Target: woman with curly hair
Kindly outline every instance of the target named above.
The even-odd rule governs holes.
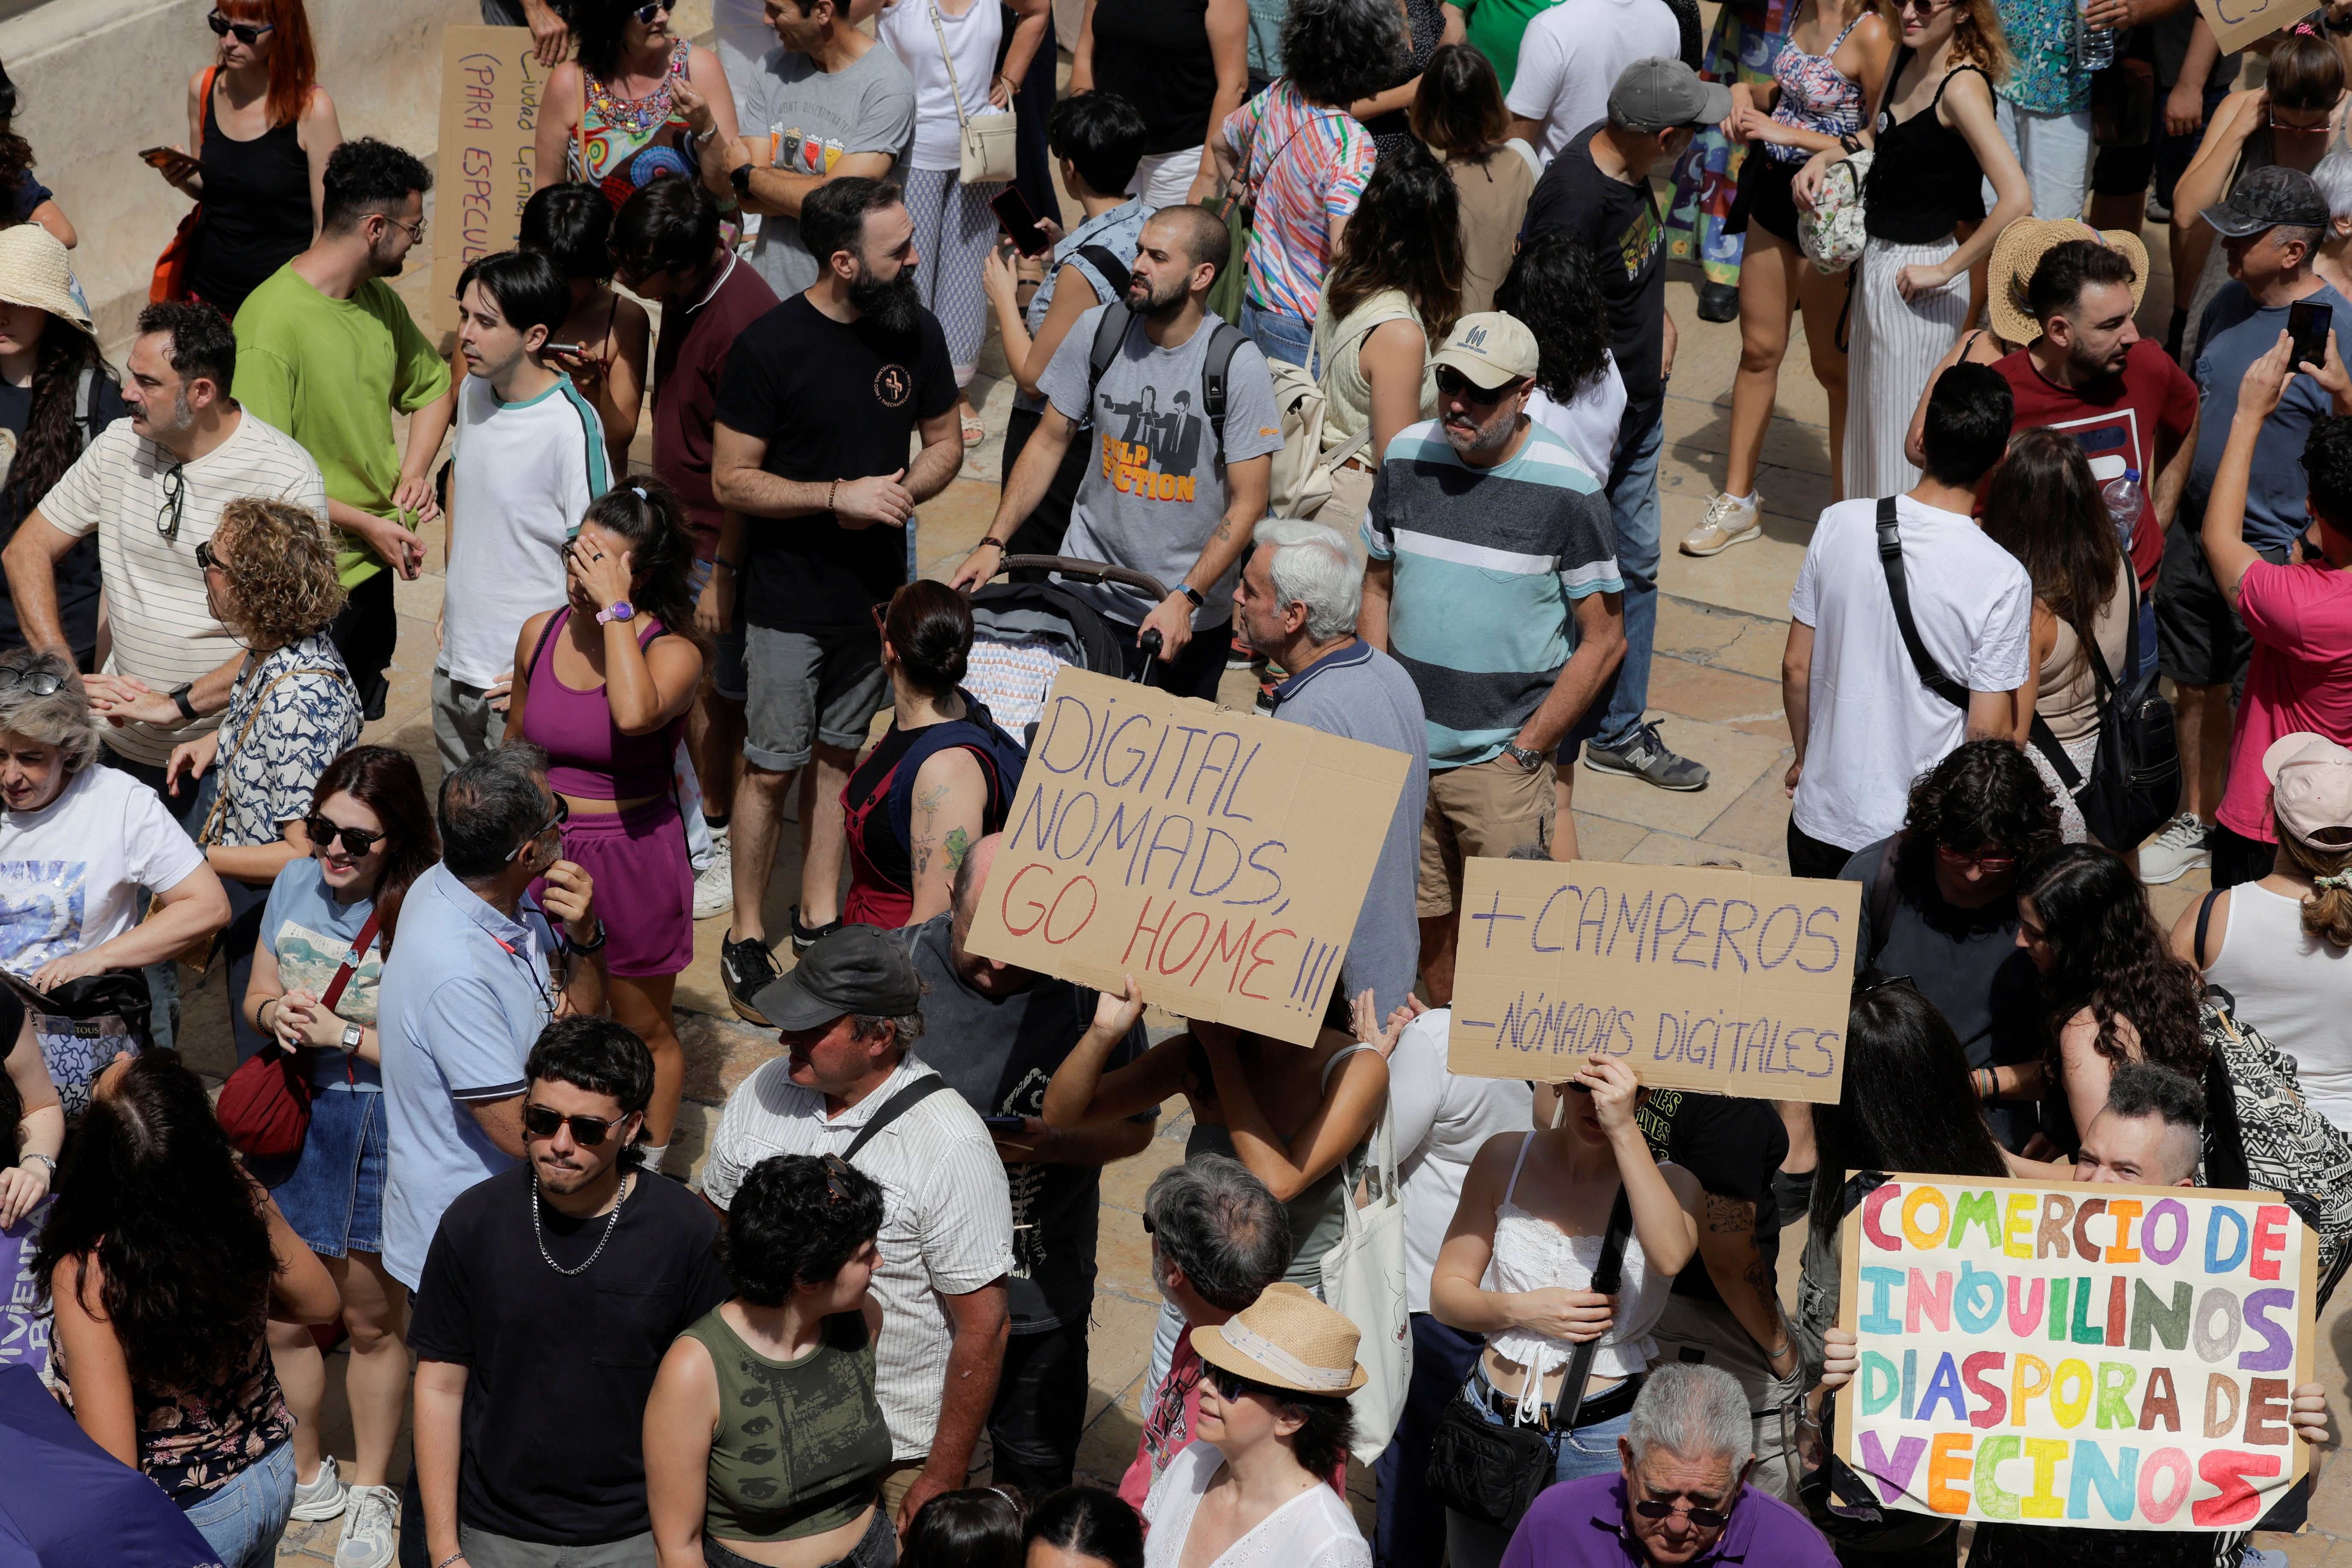
[[[875,1346],[883,1314],[868,1289],[877,1263],[884,1192],[874,1180],[836,1155],[775,1155],[754,1165],[735,1195],[718,1245],[736,1295],[684,1331],[665,1357],[644,1415],[646,1493],[659,1568],[888,1568],[897,1555],[894,1524],[880,1502],[880,1482],[892,1463],[892,1444],[876,1391]]]
[[[2069,1159],[2079,1149],[2081,1135],[2105,1103],[2116,1063],[2147,1060],[2202,1082],[2210,1052],[2202,1024],[2203,984],[2194,964],[2173,953],[2136,873],[2117,856],[2092,845],[2067,846],[2029,865],[2018,882],[2018,942],[2041,975],[2044,1041],[2041,1133]]]
[[[1369,132],[1349,113],[1349,105],[1386,88],[1406,47],[1403,16],[1394,0],[1294,0],[1281,34],[1286,73],[1229,117],[1210,141],[1221,190],[1237,174],[1255,206],[1241,326],[1267,356],[1313,370],[1311,333],[1320,312],[1323,281],[1372,172],[1377,154]]]
[[[91,1107],[70,1150],[30,1268],[54,1311],[51,1371],[78,1425],[100,1447],[152,1478],[188,1515],[227,1568],[268,1568],[294,1503],[290,1421],[264,1339],[268,1321],[302,1324],[331,1322],[340,1307],[334,1283],[234,1156],[201,1079],[170,1048],[120,1058],[99,1077]]]
[[[1612,470],[1613,447],[1629,395],[1611,351],[1611,328],[1600,289],[1594,252],[1581,243],[1559,235],[1532,236],[1518,251],[1496,296],[1496,307],[1527,324],[1539,348],[1537,386],[1526,405],[1528,416],[1562,438],[1594,477],[1605,480]]]

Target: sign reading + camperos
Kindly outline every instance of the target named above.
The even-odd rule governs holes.
[[[1762,876],[1732,869],[1476,858],[1466,862],[1448,1063],[1455,1074],[1560,1082],[1598,1054],[1623,1059],[1645,1084],[1747,1097],[1834,1103],[1840,1096],[1861,887],[1853,882]]]
[[[1117,994],[1130,974],[1150,1003],[1182,1016],[1209,1019],[1305,1046],[1315,1041],[1411,760],[1403,753],[1064,667],[1051,689],[968,942],[977,953]]]

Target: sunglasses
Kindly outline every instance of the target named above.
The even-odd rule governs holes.
[[[1947,0],[1895,0],[1895,8],[1899,14],[1905,12],[1915,12],[1923,17],[1931,16],[1945,6]]]
[[[507,858],[510,861],[526,853],[551,830],[559,829],[568,823],[569,812],[568,804],[561,795],[555,795],[551,816],[530,833]]]
[[[1482,387],[1451,366],[1440,366],[1435,373],[1435,384],[1442,396],[1454,397],[1476,406],[1492,407],[1517,392],[1523,384],[1522,378],[1515,378],[1500,386],[1491,389]]]
[[[388,836],[383,832],[340,826],[321,816],[311,816],[304,819],[304,828],[315,850],[324,850],[332,847],[339,837],[344,848],[354,857],[363,857]]]
[[[1693,1525],[1706,1529],[1719,1529],[1727,1524],[1731,1517],[1728,1511],[1689,1505],[1677,1505],[1661,1501],[1646,1500],[1633,1502],[1631,1506],[1641,1517],[1654,1521],[1664,1520],[1678,1512],[1685,1514]]]
[[[1980,873],[1994,874],[2012,869],[2017,863],[2016,857],[2010,855],[1979,856],[1962,852],[1947,846],[1938,845],[1937,850],[1939,860],[1957,868],[1974,868]]]
[[[1885,989],[1899,985],[1916,987],[1913,978],[1906,973],[1885,976],[1879,980],[1855,989],[1853,993],[1853,999],[1857,1000]]]
[[[829,1202],[854,1201],[852,1192],[844,1180],[854,1169],[839,1154],[828,1153],[822,1156],[821,1160],[829,1193]]]
[[[37,697],[47,697],[62,689],[64,678],[53,670],[40,670],[0,669],[0,688],[21,686]]]
[[[224,37],[234,36],[237,42],[247,47],[255,46],[261,37],[275,30],[272,24],[249,24],[232,22],[216,10],[207,16],[207,24],[215,36]]]
[[[664,0],[656,0],[656,3],[640,5],[628,14],[641,25],[651,26],[658,16],[668,14],[673,7]]]
[[[194,554],[196,562],[201,570],[219,569],[225,573],[227,569],[226,564],[213,549],[208,540],[196,544]]]
[[[1204,1363],[1204,1379],[1223,1401],[1238,1400],[1247,1394],[1266,1392],[1264,1386],[1221,1367]]]
[[[559,1127],[569,1124],[573,1141],[579,1145],[590,1148],[601,1146],[613,1128],[626,1121],[631,1111],[607,1121],[583,1114],[564,1115],[546,1107],[526,1104],[523,1112],[524,1128],[530,1136],[543,1139],[553,1138]]]

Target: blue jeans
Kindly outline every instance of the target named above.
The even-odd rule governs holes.
[[[281,1441],[250,1467],[184,1511],[227,1568],[270,1568],[293,1509],[296,1482],[291,1438]]]
[[[1412,1371],[1405,1405],[1390,1443],[1376,1463],[1377,1505],[1374,1558],[1380,1568],[1436,1568],[1446,1548],[1444,1510],[1430,1493],[1426,1480],[1430,1447],[1446,1403],[1456,1396],[1475,1367],[1484,1339],[1446,1326],[1428,1312],[1414,1312],[1410,1319],[1413,1345]]]
[[[1317,369],[1312,350],[1313,324],[1300,318],[1257,305],[1255,301],[1244,300],[1239,327],[1259,347],[1266,358],[1296,364],[1313,372]]]
[[[1614,749],[1630,742],[1645,711],[1654,636],[1662,520],[1657,479],[1663,436],[1662,408],[1641,428],[1622,430],[1607,489],[1615,532],[1616,559],[1623,584],[1622,605],[1625,653],[1615,676],[1615,688],[1595,739],[1599,745]]]

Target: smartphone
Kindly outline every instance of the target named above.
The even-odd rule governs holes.
[[[199,161],[187,154],[167,146],[158,146],[142,150],[137,154],[142,161],[160,170],[179,163],[185,163],[198,172],[203,170]]]
[[[1052,241],[1038,226],[1036,216],[1017,187],[1009,184],[989,203],[1017,250],[1024,256],[1042,255],[1051,248]]]
[[[542,346],[541,354],[559,354],[572,357],[582,357],[584,353],[584,344],[550,342]]]
[[[984,1126],[992,1134],[1023,1132],[1026,1126],[1026,1119],[1019,1116],[988,1116],[982,1118]]]
[[[2307,362],[2316,366],[2324,366],[2326,361],[2327,342],[2332,324],[2332,307],[2305,300],[2295,302],[2290,306],[2287,326],[2292,344],[2293,365]]]

